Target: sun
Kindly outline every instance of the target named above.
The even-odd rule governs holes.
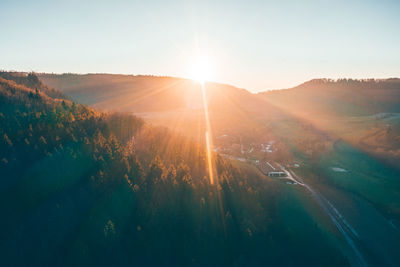
[[[209,61],[204,57],[200,57],[193,61],[191,71],[191,79],[200,83],[203,83],[211,78],[212,72],[212,67]]]

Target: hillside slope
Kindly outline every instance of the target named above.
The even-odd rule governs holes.
[[[286,198],[277,201],[280,189],[261,176],[256,169],[245,166],[236,166],[220,157],[216,157],[215,172],[219,179],[219,186],[208,183],[204,146],[160,128],[152,127],[132,115],[104,113],[71,101],[50,96],[40,90],[25,86],[21,75],[19,84],[0,77],[0,212],[5,215],[0,222],[0,255],[5,266],[85,266],[89,265],[104,266],[154,266],[167,265],[182,266],[277,265],[315,265],[334,266],[348,263],[323,227],[317,227],[304,208],[298,205],[293,207]],[[297,220],[292,220],[290,216],[280,217],[281,212],[296,214]]]
[[[263,97],[269,101],[288,107],[301,113],[311,113],[316,116],[343,116],[347,117],[356,116],[366,116],[384,112],[391,113],[396,113],[400,112],[400,79],[392,78],[394,79],[385,79],[377,80],[373,79],[365,80],[341,79],[337,80],[323,79],[317,79],[311,80],[291,89],[275,90],[257,94]]]
[[[321,145],[326,146],[328,142],[342,139],[394,165],[400,157],[400,78],[381,80],[360,80],[342,79],[338,80],[320,79],[311,80],[291,89],[278,90],[255,94],[231,86],[213,83],[205,84],[208,105],[212,129],[214,134],[214,142],[218,144],[217,136],[230,135],[246,145],[260,143],[264,140],[277,140],[284,146],[302,146],[307,143],[317,146],[304,146],[303,151],[320,150]],[[71,74],[56,75],[51,74],[40,74],[40,79],[76,100],[104,110],[114,110],[134,113],[152,123],[165,126],[200,140],[204,138],[205,124],[202,102],[202,94],[200,85],[189,80],[167,77],[96,74],[81,75]],[[288,129],[297,134],[288,134]],[[295,140],[297,135],[301,140]]]
[[[193,136],[198,135],[198,129],[205,129],[201,85],[191,80],[169,77],[100,74],[88,74],[84,75],[72,74],[57,75],[53,74],[39,74],[39,78],[46,84],[58,89],[68,96],[77,101],[103,110],[122,111],[136,114],[153,123],[166,126]],[[273,112],[262,100],[245,90],[236,88],[232,86],[215,83],[206,83],[205,85],[211,122],[214,131],[219,135],[229,132],[235,132],[248,131],[244,128],[257,126],[257,118]]]
[[[379,80],[358,80],[344,79],[338,80],[318,79],[307,82],[294,88],[261,93],[258,96],[279,108],[310,123],[316,128],[326,133],[336,140],[342,139],[373,155],[398,167],[397,163],[400,157],[400,80],[395,78]]]

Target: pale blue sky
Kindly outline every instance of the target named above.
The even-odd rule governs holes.
[[[40,1],[0,0],[0,22],[1,27],[0,50],[0,69],[28,71],[92,73],[96,72],[163,75],[188,77],[191,64],[198,54],[207,57],[213,66],[212,80],[227,83],[254,91],[291,87],[312,78],[339,78],[343,77],[360,78],[400,77],[400,1],[379,0],[347,1],[311,1],[250,1],[182,1]]]

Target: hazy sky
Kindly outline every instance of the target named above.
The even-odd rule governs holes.
[[[212,80],[227,83],[254,91],[291,87],[312,78],[328,77],[379,78],[400,76],[400,0],[316,1],[273,1],[205,1],[144,1],[40,1],[0,0],[1,23],[0,52],[0,69],[28,71],[93,73],[97,72],[166,75],[187,77],[192,62],[199,56],[207,57],[213,67]]]

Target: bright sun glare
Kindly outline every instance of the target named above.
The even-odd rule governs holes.
[[[203,83],[211,78],[212,73],[212,69],[210,64],[208,60],[205,58],[198,58],[193,62],[191,72],[191,79],[192,79],[200,83]]]

